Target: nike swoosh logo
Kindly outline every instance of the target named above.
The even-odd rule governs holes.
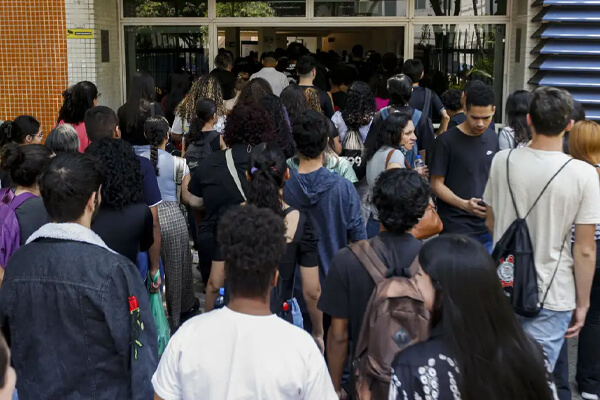
[[[493,151],[487,151],[487,153],[485,154],[489,155],[493,154]]]

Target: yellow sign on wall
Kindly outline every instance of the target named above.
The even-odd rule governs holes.
[[[94,38],[94,34],[92,29],[67,29],[67,39],[92,39]]]

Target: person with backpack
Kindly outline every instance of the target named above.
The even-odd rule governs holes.
[[[410,106],[414,108],[422,111],[423,115],[433,121],[435,116],[437,121],[441,122],[438,132],[446,132],[450,118],[438,94],[428,88],[420,86],[419,83],[424,77],[424,66],[421,60],[417,59],[409,59],[404,62],[403,69],[403,73],[413,80],[413,92],[409,102]]]
[[[9,143],[3,147],[0,157],[0,167],[8,172],[15,188],[5,188],[0,190],[0,274],[4,274],[9,258],[19,247],[24,245],[29,237],[38,229],[49,221],[49,218],[40,195],[38,179],[41,174],[50,161],[53,155],[52,151],[40,144],[34,144],[26,146],[20,146],[14,143]]]
[[[247,205],[235,207],[224,215],[218,226],[218,238],[221,245],[227,277],[227,289],[230,299],[226,306],[191,319],[172,337],[152,379],[156,399],[199,399],[212,400],[235,399],[337,400],[324,359],[312,337],[301,329],[283,320],[272,313],[269,296],[277,281],[278,267],[286,251],[286,228],[283,219],[270,209]]]
[[[412,120],[415,127],[415,131],[417,138],[417,143],[413,151],[409,153],[407,158],[410,166],[414,168],[414,161],[417,155],[421,155],[423,160],[427,160],[427,153],[431,148],[435,139],[433,126],[427,117],[423,117],[423,112],[408,105],[412,95],[413,88],[411,79],[405,75],[401,74],[397,74],[389,78],[387,82],[388,91],[390,95],[390,101],[388,106],[383,108],[375,114],[365,142],[365,148],[372,148],[377,140],[379,130],[382,128],[383,123],[392,112],[399,111],[405,112],[412,116]]]
[[[382,230],[379,235],[367,241],[361,241],[341,250],[333,257],[318,305],[323,312],[331,317],[327,343],[327,359],[334,386],[338,394],[368,391],[369,387],[373,389],[373,399],[386,399],[390,381],[391,362],[395,353],[414,339],[426,339],[428,332],[427,318],[423,301],[414,285],[409,279],[411,266],[422,246],[422,242],[414,237],[410,232],[424,214],[428,206],[431,192],[428,182],[420,177],[417,171],[397,168],[381,172],[373,190],[373,203],[378,212]],[[341,382],[347,360],[353,361],[352,382]],[[407,333],[403,339],[395,343],[393,336],[400,331]],[[376,360],[377,370],[373,371],[366,360]],[[392,312],[401,309],[413,312],[408,318],[406,314]],[[385,293],[399,297],[397,301],[385,297]],[[396,289],[386,292],[385,288],[392,283]],[[369,300],[378,298],[376,304]]]
[[[191,252],[189,245],[189,236],[186,220],[179,204],[187,204],[189,197],[188,186],[190,179],[190,172],[185,159],[173,156],[165,151],[165,147],[168,140],[169,125],[167,119],[161,116],[154,116],[147,119],[144,125],[145,136],[150,144],[142,151],[141,156],[150,159],[156,173],[161,194],[162,202],[157,206],[161,232],[161,258],[164,264],[166,287],[166,301],[171,327],[173,333],[186,320],[196,314],[199,309],[200,301],[194,295]]]
[[[206,157],[215,152],[226,148],[220,133],[214,129],[217,119],[217,105],[212,99],[204,98],[197,103],[196,108],[196,114],[190,125],[188,133],[184,137],[184,156],[191,171],[195,169]]]
[[[542,345],[552,367],[556,363],[564,338],[576,337],[583,327],[590,304],[590,293],[596,262],[595,227],[600,221],[600,188],[594,167],[580,160],[573,160],[562,152],[563,134],[572,127],[571,115],[573,104],[572,96],[564,90],[551,87],[535,89],[527,118],[532,130],[532,140],[529,146],[500,152],[494,158],[483,198],[487,207],[486,224],[496,243],[493,256],[504,288],[525,330]],[[568,241],[575,223],[575,239],[572,249]]]
[[[430,314],[431,336],[425,341],[414,344],[399,352],[394,359],[388,399],[397,400],[437,399],[442,400],[469,399],[505,400],[509,399],[532,400],[555,400],[555,388],[551,378],[551,370],[545,359],[541,346],[525,332],[518,322],[499,285],[493,262],[484,247],[469,237],[454,235],[444,235],[425,243],[419,253],[418,264],[413,278]]]
[[[364,143],[370,128],[376,108],[375,99],[369,85],[361,81],[356,81],[350,87],[347,92],[346,105],[344,111],[337,111],[331,119],[335,125],[339,134],[339,138],[342,144],[342,152],[341,156],[351,162],[359,181],[365,177],[366,171],[366,164]]]
[[[470,235],[484,245],[492,253],[492,238],[485,225],[485,204],[481,199],[487,182],[492,161],[499,148],[498,136],[488,129],[495,113],[495,94],[488,85],[475,85],[467,92],[466,103],[466,121],[460,125],[447,131],[435,140],[431,154],[430,171],[432,188],[437,198],[438,212],[444,226],[442,234],[453,233]]]

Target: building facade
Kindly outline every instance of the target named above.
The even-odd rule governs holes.
[[[20,114],[32,114],[41,121],[45,132],[53,127],[62,101],[61,94],[66,87],[84,79],[96,83],[101,93],[100,103],[116,109],[125,101],[129,78],[136,70],[147,70],[154,76],[159,90],[168,91],[168,77],[173,71],[183,68],[194,76],[209,72],[219,47],[229,48],[236,56],[284,48],[292,41],[299,41],[312,50],[350,52],[353,44],[362,44],[365,51],[392,52],[403,58],[421,58],[426,66],[428,85],[438,88],[459,87],[473,74],[493,85],[500,101],[497,120],[502,121],[503,102],[511,91],[547,84],[566,87],[585,104],[589,117],[600,119],[600,95],[594,94],[600,83],[600,48],[595,40],[600,39],[600,4],[596,2],[568,0],[290,0],[253,1],[239,0],[52,0],[25,2],[19,0],[3,0],[0,4],[0,13],[6,17],[0,26],[0,119],[11,119]]]

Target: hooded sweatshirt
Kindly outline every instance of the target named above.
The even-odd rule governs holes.
[[[286,183],[284,189],[284,200],[289,205],[308,214],[312,221],[319,238],[318,251],[322,279],[328,273],[330,262],[334,255],[348,244],[348,237],[352,241],[367,239],[365,227],[361,214],[360,200],[356,190],[351,182],[322,167],[316,171],[304,175],[293,169],[290,169],[290,178]]]

